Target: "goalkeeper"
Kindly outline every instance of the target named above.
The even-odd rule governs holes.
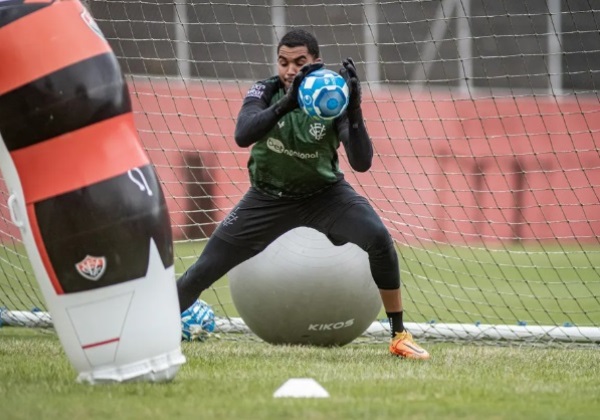
[[[300,226],[310,227],[324,233],[335,246],[353,242],[368,253],[371,272],[376,283],[390,324],[392,337],[389,349],[396,356],[415,359],[429,359],[428,352],[415,343],[403,324],[403,311],[398,257],[390,234],[369,202],[355,191],[340,172],[337,149],[343,144],[351,167],[358,172],[366,172],[371,166],[373,154],[372,144],[362,117],[360,82],[352,59],[344,59],[340,72],[351,89],[347,111],[333,121],[315,121],[298,109],[298,87],[306,74],[323,67],[316,38],[305,30],[295,29],[283,36],[277,48],[278,75],[254,84],[245,97],[236,123],[235,140],[239,147],[252,147],[248,165],[251,187],[215,231],[198,260],[177,281],[180,308],[182,312],[192,305],[202,292],[237,265],[257,254],[285,232]]]

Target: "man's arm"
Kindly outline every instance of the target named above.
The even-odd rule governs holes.
[[[299,86],[306,75],[313,71],[323,67],[323,62],[316,62],[304,65],[294,78],[292,85],[287,92],[277,103],[270,105],[274,93],[279,89],[280,85],[275,82],[257,82],[249,91],[245,98],[236,123],[236,127],[234,135],[236,143],[241,147],[248,147],[264,137],[274,126],[281,117],[299,107],[297,94]]]
[[[346,151],[350,165],[355,170],[359,172],[365,172],[370,169],[372,163],[373,153],[373,148],[372,143],[365,126],[362,114],[361,103],[361,90],[360,83],[354,63],[350,57],[342,62],[342,68],[339,72],[345,79],[350,91],[349,102],[348,106],[345,112],[336,122],[339,137]]]
[[[362,113],[359,112],[360,115],[348,115],[346,113],[336,120],[336,125],[338,136],[344,147],[350,164],[353,169],[358,172],[365,172],[369,170],[372,164],[373,152],[373,146],[362,117]],[[350,120],[352,117],[352,123]]]
[[[249,91],[245,98],[237,119],[234,136],[237,145],[241,147],[249,147],[268,133],[275,125],[281,116],[275,111],[279,104],[269,105],[272,97],[276,88],[275,82],[271,85],[263,82],[257,82]]]

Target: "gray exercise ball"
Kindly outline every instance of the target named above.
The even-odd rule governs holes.
[[[252,332],[265,341],[272,344],[301,344],[319,346],[342,346],[351,342],[363,333],[376,318],[381,308],[380,295],[370,271],[367,253],[354,244],[335,246],[321,233],[308,227],[300,227],[289,231],[280,237],[259,254],[237,266],[228,273],[230,290],[233,302],[240,316]]]

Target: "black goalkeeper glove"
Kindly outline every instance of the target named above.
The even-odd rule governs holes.
[[[294,110],[299,107],[298,96],[298,90],[301,83],[308,74],[316,70],[322,69],[325,63],[319,62],[307,64],[302,67],[296,75],[292,83],[284,97],[283,97],[276,103],[275,112],[278,116],[282,116]]]
[[[342,67],[339,72],[341,76],[345,79],[350,91],[349,102],[347,109],[347,113],[350,118],[362,118],[361,107],[361,87],[356,68],[352,58],[348,58],[342,61]]]

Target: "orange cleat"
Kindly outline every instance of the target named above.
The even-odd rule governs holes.
[[[428,352],[415,343],[412,336],[408,331],[405,331],[400,333],[396,333],[395,337],[391,341],[389,349],[392,354],[399,357],[410,359],[428,360],[430,356]]]

